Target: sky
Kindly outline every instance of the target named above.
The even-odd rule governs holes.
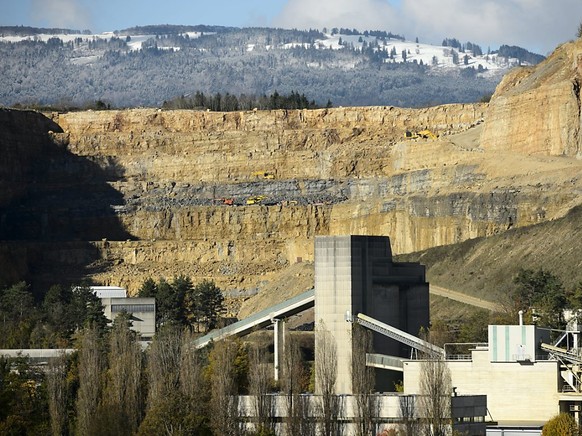
[[[574,39],[582,18],[582,0],[0,0],[0,25],[21,25],[39,27],[58,27],[92,31],[98,33],[151,24],[176,24],[193,25],[200,24],[245,27],[251,26],[314,29],[341,27],[363,30],[386,30],[413,40],[417,37],[424,43],[439,45],[444,38],[456,38],[463,42],[469,41],[481,45],[484,50],[498,48],[500,44],[517,45],[544,55],[549,54],[559,44]]]

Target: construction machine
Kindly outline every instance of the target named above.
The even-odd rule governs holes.
[[[406,139],[428,139],[435,140],[439,137],[431,131],[426,129],[418,132],[406,131],[405,136]]]
[[[272,173],[264,171],[257,171],[253,173],[252,176],[257,177],[259,177],[265,179],[274,179],[275,177],[276,176]]]
[[[233,205],[234,205],[234,198],[216,198],[212,201],[216,204]]]
[[[250,197],[246,200],[246,204],[248,205],[259,204],[268,197],[264,196],[265,195],[257,195],[259,196],[254,196]]]

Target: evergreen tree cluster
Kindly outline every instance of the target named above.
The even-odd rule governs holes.
[[[248,96],[243,94],[236,96],[227,93],[223,96],[220,92],[210,96],[206,96],[203,92],[197,91],[192,97],[181,96],[163,103],[162,107],[165,109],[192,109],[218,111],[228,112],[233,111],[258,109],[263,110],[290,109],[315,109],[321,107],[313,100],[309,101],[305,95],[294,91],[287,95],[281,95],[276,91],[269,96],[263,95],[259,97],[252,95]],[[331,107],[331,103],[328,99],[327,107]]]
[[[582,310],[582,282],[573,289],[566,290],[560,278],[552,273],[543,269],[538,270],[522,269],[514,279],[515,286],[513,297],[517,308],[524,310],[530,321],[548,327],[559,329],[565,328],[564,309]]]
[[[74,287],[52,286],[43,297],[36,296],[26,283],[22,282],[0,290],[0,348],[65,348],[70,346],[73,334],[83,327],[89,324],[96,324],[104,328],[108,321],[103,314],[103,308],[100,299],[93,294],[88,287],[82,286]]]
[[[138,297],[152,297],[156,299],[156,324],[157,328],[167,325],[178,325],[182,327],[187,327],[195,331],[207,331],[217,327],[218,323],[224,312],[224,298],[221,290],[211,281],[205,280],[195,286],[189,277],[183,276],[176,276],[171,283],[161,277],[156,283],[152,278],[148,278],[142,285],[138,293]]]
[[[442,43],[442,46],[456,48],[460,52],[464,53],[464,52],[468,51],[472,52],[474,56],[479,56],[483,55],[483,51],[479,45],[468,41],[464,44],[455,38],[445,38]]]
[[[45,34],[56,35],[83,34],[90,35],[92,31],[88,30],[83,30],[83,31],[71,29],[61,28],[41,28],[26,26],[0,26],[0,36],[24,36]]]
[[[530,52],[520,47],[514,46],[502,45],[497,52],[491,52],[496,53],[500,56],[507,58],[517,58],[521,63],[525,62],[529,64],[534,65],[539,63],[544,60],[543,56]]]

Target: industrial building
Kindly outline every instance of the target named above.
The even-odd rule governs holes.
[[[544,423],[561,412],[570,412],[580,423],[582,407],[582,328],[574,322],[558,339],[552,339],[550,330],[532,325],[489,325],[488,343],[473,345],[469,352],[459,355],[457,351],[441,349],[420,339],[418,335],[421,328],[429,326],[429,286],[426,281],[424,267],[417,263],[399,263],[392,260],[389,238],[374,236],[322,236],[315,239],[315,289],[237,323],[198,339],[195,344],[202,347],[209,341],[233,335],[245,334],[254,327],[274,323],[279,337],[285,317],[311,306],[315,307],[315,352],[323,341],[333,341],[337,349],[337,374],[336,393],[345,400],[344,419],[348,434],[354,414],[352,380],[354,340],[354,324],[358,323],[373,331],[373,353],[366,354],[366,365],[376,368],[376,389],[380,405],[377,423],[397,425],[403,419],[399,405],[402,398],[422,398],[420,383],[423,360],[413,356],[413,349],[429,359],[438,356],[450,371],[454,394],[451,399],[451,422],[454,429],[473,435],[500,435],[511,436],[540,435]],[[243,416],[252,421],[251,398],[244,398]],[[395,379],[403,380],[404,393],[393,393]],[[274,415],[280,420],[285,418],[285,409],[279,404]],[[423,410],[417,409],[415,417],[422,418]],[[308,401],[317,402],[318,391]],[[285,401],[284,397],[276,397],[275,402]],[[277,367],[279,351],[274,359]],[[322,330],[329,334],[318,335]]]
[[[416,336],[422,328],[429,328],[429,286],[425,278],[425,267],[417,263],[393,263],[389,237],[379,236],[317,236],[315,240],[315,321],[316,327],[315,346],[317,350],[321,335],[317,334],[317,329],[327,329],[336,342],[338,358],[338,382],[336,386],[337,393],[352,394],[351,373],[352,375],[353,323],[346,322],[346,315],[355,315],[361,313],[403,331]],[[410,357],[410,347],[403,343],[374,332],[373,345],[375,354],[399,357]],[[377,391],[392,391],[394,379],[387,372],[382,375],[377,374]]]
[[[156,313],[155,298],[128,298],[126,290],[124,288],[112,286],[90,286],[90,290],[101,299],[105,317],[112,322],[117,317],[119,313],[124,312],[131,314],[132,326],[132,330],[136,332],[142,341],[150,341],[155,334],[155,321]]]

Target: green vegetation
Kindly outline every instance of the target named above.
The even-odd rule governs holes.
[[[224,298],[220,289],[211,281],[205,280],[194,286],[190,278],[183,276],[174,277],[171,283],[160,277],[157,283],[149,277],[143,284],[138,293],[138,297],[156,297],[156,328],[166,324],[174,324],[189,328],[197,332],[210,330],[217,327],[220,318],[224,311]]]
[[[247,346],[235,341],[222,341],[204,350],[196,350],[191,345],[194,335],[188,330],[172,325],[163,327],[145,352],[141,348],[136,336],[130,329],[129,316],[119,316],[109,331],[102,330],[94,325],[88,325],[76,334],[78,352],[55,360],[44,370],[32,366],[23,358],[8,360],[0,358],[0,434],[5,435],[123,435],[186,434],[206,435],[219,434],[272,434],[266,430],[275,422],[270,416],[255,432],[242,429],[237,407],[238,395],[258,391],[264,399],[270,400],[274,387],[268,363],[270,358],[264,349],[262,353],[254,353]]]
[[[165,109],[205,109],[213,111],[223,111],[227,112],[231,111],[259,109],[264,110],[287,109],[315,109],[319,107],[314,100],[309,101],[305,95],[294,91],[287,95],[281,95],[276,91],[269,96],[263,95],[259,97],[255,96],[249,96],[242,94],[238,96],[227,93],[223,96],[220,92],[211,96],[207,96],[198,90],[193,97],[189,97],[183,96],[164,102],[162,106]],[[331,107],[331,101],[328,100],[327,107]]]
[[[65,348],[70,346],[73,334],[84,326],[92,323],[104,328],[108,320],[104,317],[100,299],[95,296],[88,288],[83,286],[66,288],[58,285],[50,288],[42,298],[37,298],[29,286],[23,282],[0,290],[0,348]]]
[[[88,286],[76,286],[66,287],[58,285],[52,286],[44,294],[39,290],[33,290],[24,281],[10,286],[0,289],[0,348],[67,348],[72,346],[74,334],[89,325],[94,325],[102,330],[106,328],[108,321],[103,314],[101,300],[91,292]],[[144,282],[139,293],[139,297],[155,297],[157,306],[156,313],[156,322],[158,328],[166,324],[175,324],[197,332],[206,331],[217,327],[224,311],[222,291],[211,281],[205,280],[195,286],[189,277],[181,276],[174,278],[171,283],[161,278],[157,283],[150,278]]]
[[[573,311],[575,316],[580,316],[576,313],[582,309],[582,282],[567,290],[558,276],[546,270],[521,269],[514,277],[511,285],[506,291],[505,298],[499,301],[504,308],[499,312],[492,312],[481,309],[471,309],[467,306],[447,300],[447,310],[439,308],[437,316],[433,315],[431,322],[431,333],[435,342],[441,346],[445,343],[464,343],[487,342],[487,325],[504,325],[517,323],[517,312],[523,309],[525,322],[553,329],[563,329],[567,326],[563,314],[568,310]],[[457,347],[449,351],[463,353],[462,348]]]
[[[514,279],[516,287],[513,292],[512,298],[516,308],[522,308],[526,309],[526,315],[530,321],[550,328],[563,329],[565,325],[563,314],[564,309],[578,309],[577,302],[579,291],[574,290],[568,293],[566,292],[560,279],[555,275],[542,269],[535,271],[527,269],[522,269]]]
[[[566,413],[561,413],[548,421],[544,426],[542,432],[542,436],[579,436],[581,432],[572,416]]]

